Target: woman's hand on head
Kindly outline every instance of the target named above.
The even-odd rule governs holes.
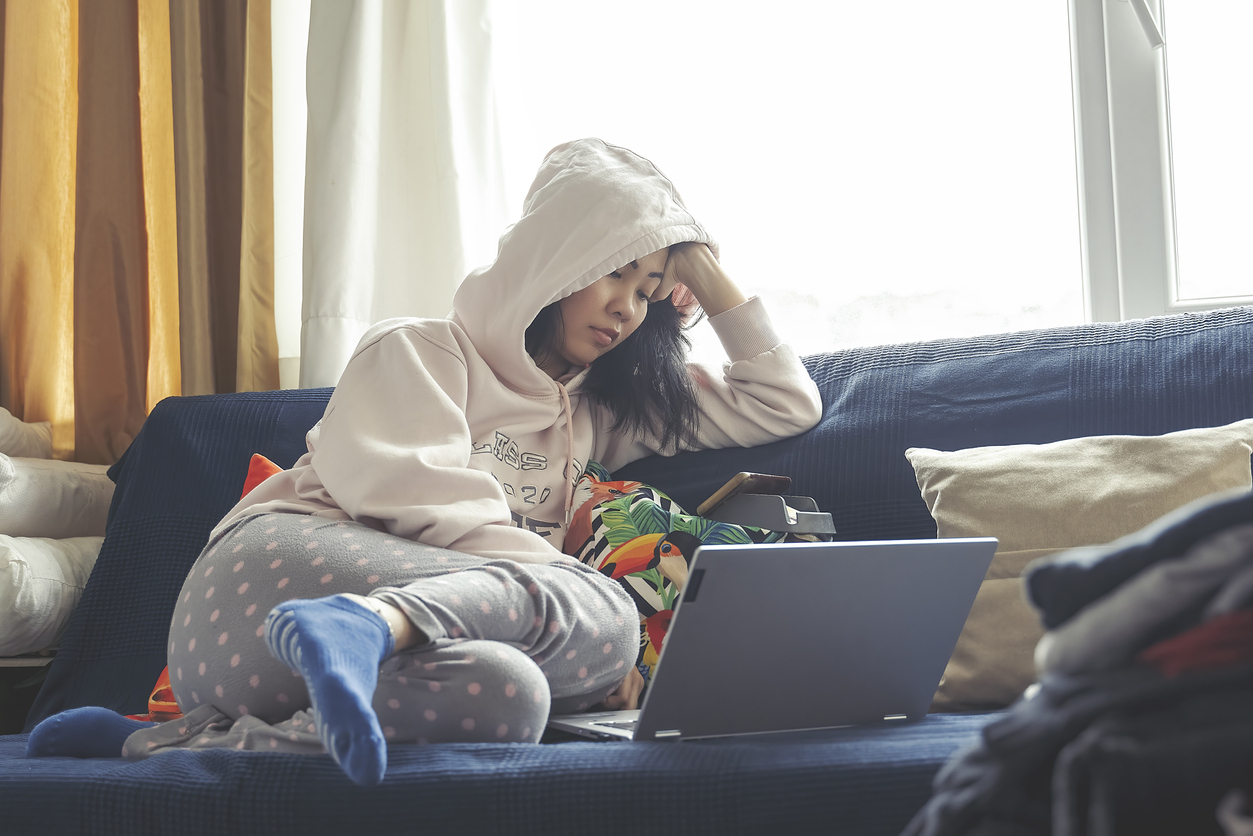
[[[639,697],[644,687],[643,677],[637,668],[632,668],[628,675],[618,687],[605,698],[600,705],[607,710],[621,710],[638,708]]]
[[[713,261],[712,254],[704,243],[686,242],[670,246],[662,282],[648,301],[652,302],[668,297],[676,285],[680,283],[691,287],[690,280],[702,261],[705,254]],[[699,254],[698,249],[706,252]]]
[[[676,284],[673,271],[671,258],[668,255],[663,274],[663,278],[657,288],[649,297],[649,303],[657,302],[670,296],[674,289]],[[671,247],[669,252],[673,253],[675,247]]]
[[[709,316],[713,316],[745,302],[746,297],[725,272],[707,245],[702,243],[689,242],[672,245],[669,249],[663,281],[651,298],[651,302],[670,294],[675,284],[682,284],[692,291],[701,307]]]

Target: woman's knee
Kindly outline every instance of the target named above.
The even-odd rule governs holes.
[[[544,728],[551,703],[551,691],[542,670],[524,653],[505,643],[484,640],[442,642],[435,647],[398,654],[383,662],[373,704],[386,737],[399,742],[472,742],[495,741],[537,742]]]
[[[576,564],[581,579],[594,589],[604,607],[598,608],[593,617],[604,641],[600,646],[602,654],[608,657],[604,661],[616,670],[634,664],[639,648],[639,614],[635,603],[616,580],[581,564]]]

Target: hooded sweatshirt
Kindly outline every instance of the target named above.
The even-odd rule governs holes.
[[[495,262],[470,274],[456,291],[452,313],[445,319],[392,319],[373,325],[361,339],[319,421],[307,434],[307,451],[290,470],[276,474],[254,489],[221,521],[215,533],[252,513],[291,512],[359,522],[407,539],[493,559],[544,562],[560,559],[573,487],[590,459],[612,470],[662,449],[658,438],[611,432],[613,415],[580,390],[586,371],[576,367],[557,381],[540,369],[524,348],[524,332],[540,310],[641,257],[680,242],[704,242],[717,254],[716,243],[687,211],[672,183],[645,158],[598,140],[578,140],[551,150],[526,198],[523,217],[502,235]],[[755,298],[709,319],[730,358],[720,369],[689,363],[701,417],[694,449],[754,446],[797,435],[816,424],[822,411],[818,391],[794,352],[776,337],[760,300]]]

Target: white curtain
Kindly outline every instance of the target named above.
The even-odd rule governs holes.
[[[492,86],[490,0],[314,0],[311,8],[307,62],[308,125],[305,192],[304,251],[300,386],[333,386],[363,333],[375,322],[395,316],[443,317],[450,311],[453,292],[468,270],[492,258],[496,240],[512,217],[504,204],[500,152]]]

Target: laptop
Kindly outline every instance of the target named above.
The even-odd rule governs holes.
[[[697,550],[644,701],[639,709],[551,716],[548,727],[600,740],[674,741],[807,730],[920,719],[925,715],[997,547],[994,537],[911,541],[789,543],[736,546],[703,546]]]

